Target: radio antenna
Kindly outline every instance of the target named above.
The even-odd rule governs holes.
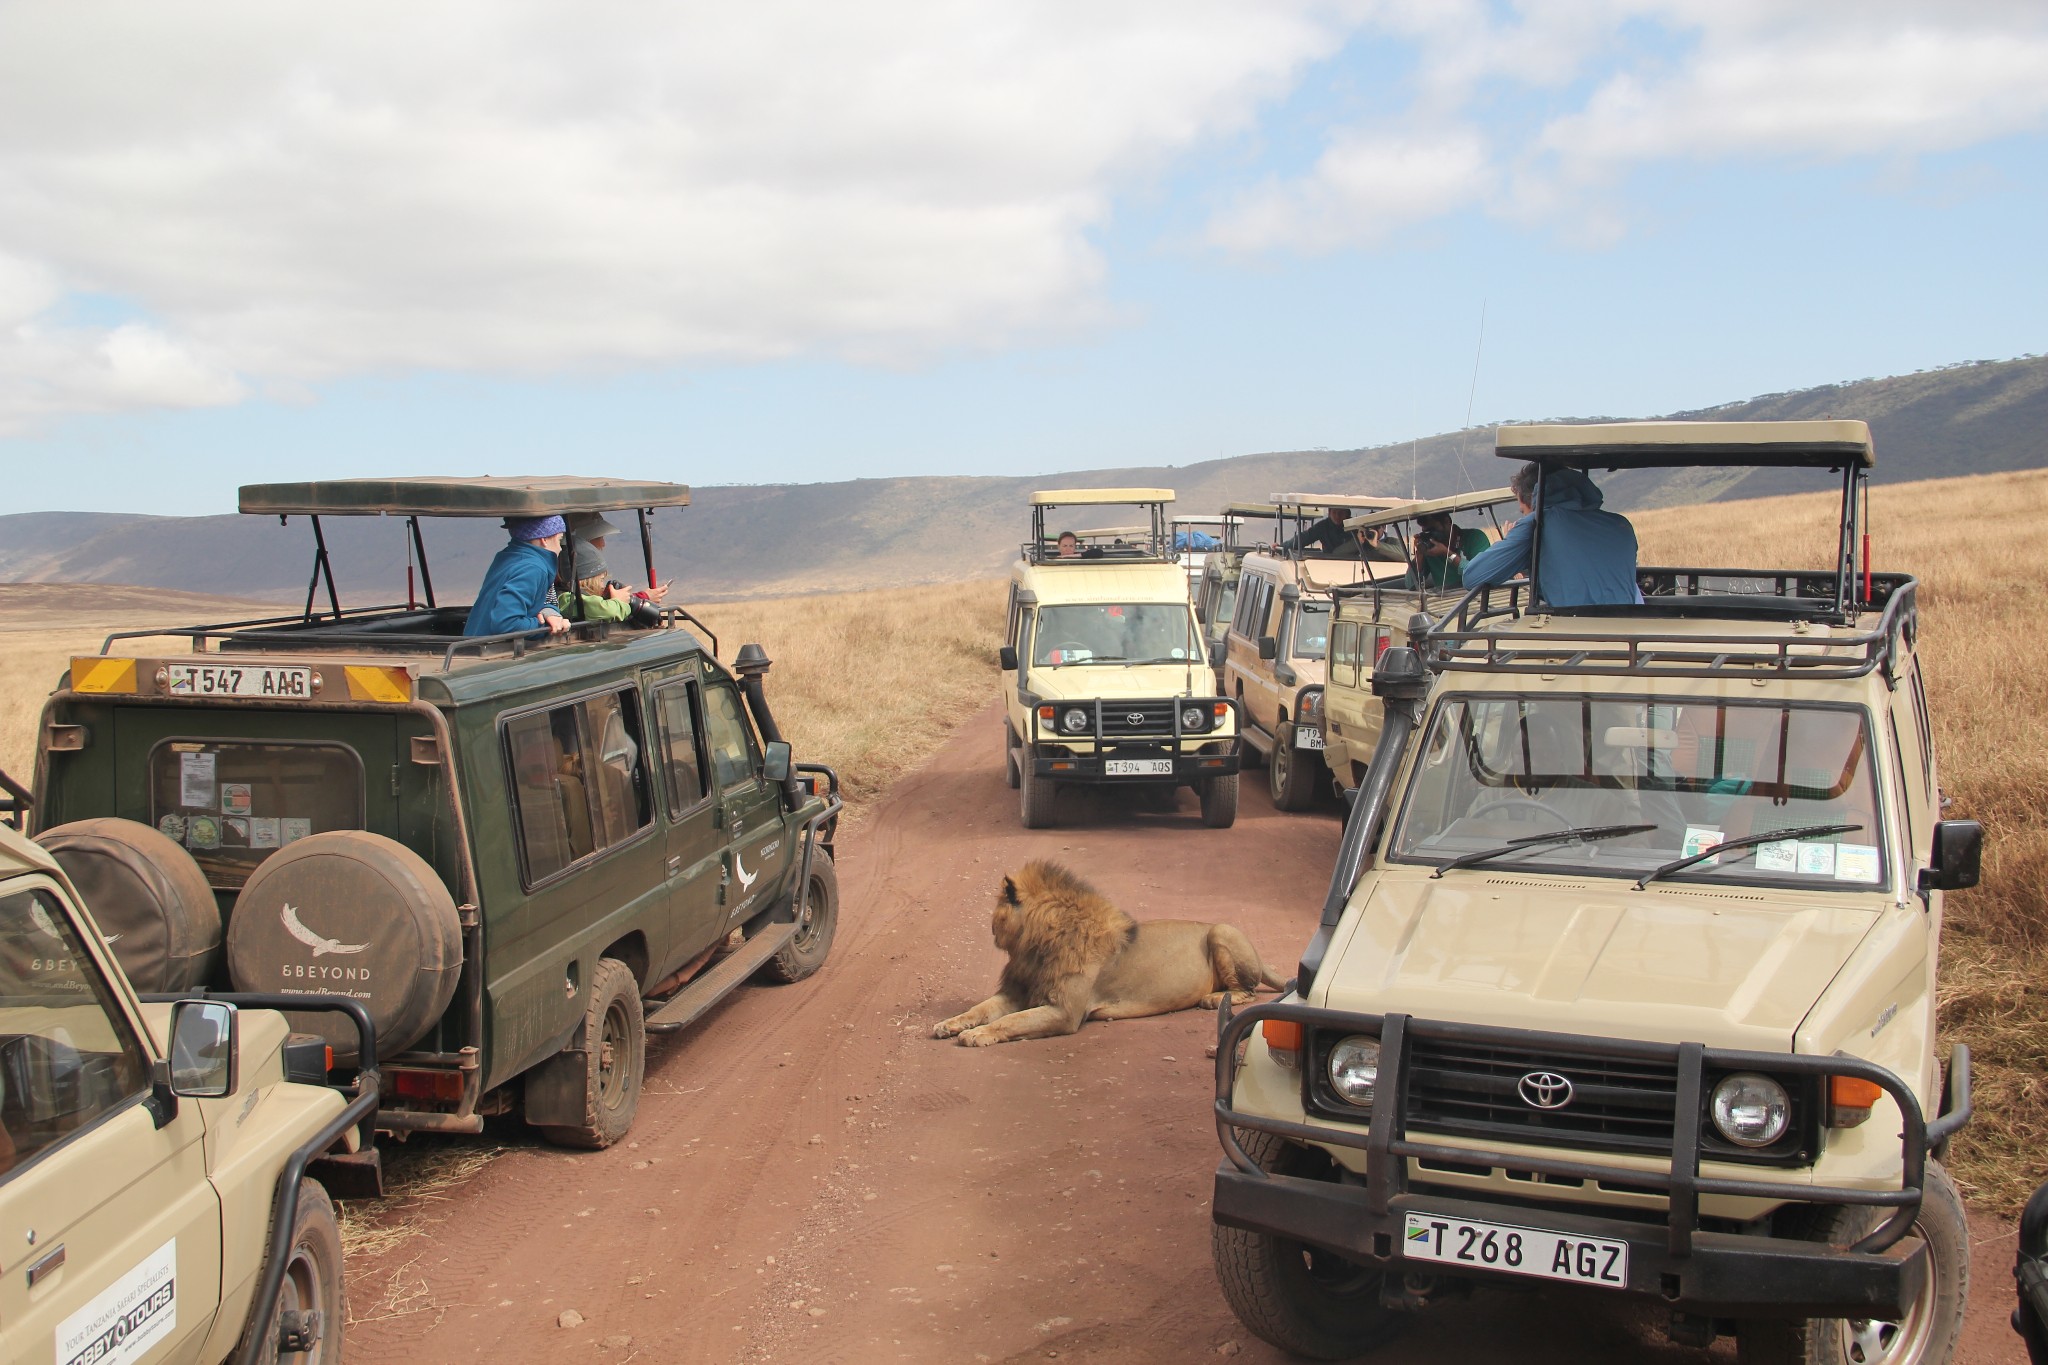
[[[1476,386],[1483,354],[1484,332],[1488,300],[1482,299],[1482,304],[1474,363],[1468,394],[1468,404],[1458,443],[1455,449],[1460,469],[1461,478],[1468,489],[1473,486],[1463,459],[1464,448],[1468,439],[1476,396]]]

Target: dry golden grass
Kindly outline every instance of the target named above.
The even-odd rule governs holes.
[[[998,681],[995,653],[1001,637],[1006,584],[998,579],[955,584],[716,604],[693,610],[718,637],[724,659],[730,661],[744,642],[759,642],[775,662],[764,685],[772,709],[799,761],[827,763],[838,771],[849,807],[856,810],[933,753],[962,719],[995,699]]]
[[[1976,1116],[1952,1151],[1952,1169],[1976,1203],[2010,1215],[2048,1171],[2048,852],[2048,673],[2033,656],[2048,631],[2048,604],[2031,567],[2036,542],[2048,520],[2048,470],[1879,487],[1872,494],[1875,566],[1918,576],[1922,660],[1934,719],[1941,787],[1955,802],[1948,814],[1981,820],[1987,835],[1982,886],[1948,896],[1940,979],[1943,1040],[1969,1043],[1974,1059]],[[1640,512],[1634,516],[1646,564],[1802,567],[1831,564],[1838,493]]]

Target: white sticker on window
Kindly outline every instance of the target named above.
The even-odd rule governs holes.
[[[1692,857],[1719,845],[1724,840],[1724,833],[1719,830],[1694,827],[1687,827],[1681,849],[1681,857]]]
[[[214,808],[217,798],[217,754],[210,752],[180,754],[180,805],[187,808],[210,811]]]
[[[1832,876],[1834,873],[1837,845],[1824,842],[1803,842],[1798,847],[1798,872],[1803,875]]]
[[[1757,846],[1754,855],[1754,867],[1761,872],[1784,873],[1796,872],[1798,865],[1798,857],[1801,847],[1798,841],[1789,841],[1765,842]]]
[[[118,1365],[139,1359],[176,1327],[175,1277],[175,1237],[58,1325],[55,1334],[55,1359],[59,1365]]]
[[[1874,884],[1880,880],[1880,863],[1876,846],[1844,843],[1836,846],[1836,855],[1834,875],[1837,880]]]

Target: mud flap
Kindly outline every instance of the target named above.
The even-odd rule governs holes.
[[[335,1199],[366,1199],[383,1197],[384,1189],[381,1149],[373,1145],[356,1152],[334,1151],[308,1162],[306,1174],[320,1183]]]
[[[524,1078],[524,1121],[534,1125],[578,1126],[590,1123],[597,1107],[593,1074],[588,1062],[587,1024],[579,1020],[565,1045],[555,1054],[527,1071]]]

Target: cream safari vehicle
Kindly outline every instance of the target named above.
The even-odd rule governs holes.
[[[341,1243],[330,1196],[379,1193],[380,1175],[370,1138],[379,1092],[372,1023],[359,1003],[332,997],[291,996],[293,1010],[334,1010],[357,1026],[357,1056],[347,1090],[327,1083],[331,1050],[322,1038],[289,1033],[276,996],[233,996],[181,999],[137,996],[55,858],[11,829],[0,828],[0,1284],[0,1361],[84,1365],[341,1360],[345,1323]]]
[[[1970,1113],[1968,1053],[1958,1044],[1943,1068],[1935,1047],[1935,978],[1945,891],[1976,884],[1982,836],[1974,821],[1942,820],[1911,576],[1871,572],[1861,536],[1861,490],[1874,458],[1864,423],[1816,422],[1503,427],[1497,451],[1543,471],[1746,465],[1834,473],[1842,490],[1840,531],[1827,569],[1641,568],[1642,603],[1568,610],[1545,606],[1541,521],[1530,580],[1472,591],[1381,653],[1373,673],[1384,729],[1348,819],[1322,915],[1288,993],[1220,1020],[1216,1115],[1224,1151],[1213,1198],[1215,1266],[1228,1300],[1248,1328],[1286,1350],[1325,1359],[1368,1354],[1416,1311],[1486,1286],[1572,1286],[1655,1305],[1675,1340],[1700,1346],[1730,1332],[1748,1365],[1942,1365],[1956,1348],[1970,1264],[1963,1210],[1939,1159]]]
[[[1032,533],[1012,571],[1005,642],[1000,651],[1007,781],[1020,791],[1022,824],[1031,829],[1052,824],[1056,792],[1063,785],[1108,785],[1169,794],[1188,786],[1198,793],[1204,824],[1219,828],[1232,824],[1236,816],[1240,744],[1236,707],[1213,692],[1213,665],[1190,602],[1186,573],[1172,552],[1165,513],[1172,491],[1147,487],[1040,491],[1031,497]],[[1062,514],[1084,518],[1134,506],[1148,517],[1144,527],[1078,532],[1071,556],[1061,556]]]
[[[1218,518],[1221,546],[1205,557],[1200,579],[1193,590],[1197,617],[1211,646],[1224,641],[1233,615],[1242,561],[1248,549],[1265,546],[1280,538],[1272,529],[1277,525],[1278,509],[1273,504],[1235,503],[1226,506]],[[1220,666],[1216,671],[1218,690],[1225,690],[1223,672]]]
[[[1374,579],[1335,589],[1321,710],[1323,759],[1338,790],[1349,791],[1362,779],[1380,734],[1381,705],[1371,690],[1372,668],[1387,647],[1404,639],[1413,614],[1452,602],[1463,593],[1457,583],[1462,571],[1417,574],[1412,565],[1400,579]],[[1417,519],[1437,513],[1467,522],[1488,522],[1495,543],[1500,535],[1499,510],[1516,502],[1510,489],[1500,488],[1431,499],[1353,517],[1346,527],[1382,527],[1407,549]],[[1448,589],[1436,581],[1450,579]]]
[[[1246,553],[1241,560],[1235,602],[1224,638],[1223,691],[1243,707],[1247,748],[1267,762],[1271,799],[1280,810],[1307,810],[1322,787],[1321,704],[1334,590],[1390,577],[1397,582],[1406,568],[1401,562],[1333,556],[1315,548],[1286,548],[1334,507],[1356,512],[1393,507],[1406,500],[1378,497],[1283,493],[1274,499],[1284,535],[1276,546]]]

